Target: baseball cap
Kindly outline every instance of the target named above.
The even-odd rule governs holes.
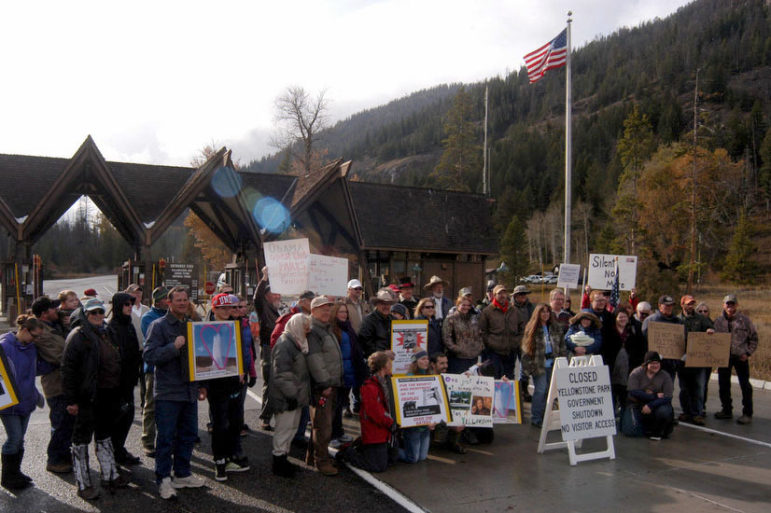
[[[500,292],[509,290],[503,285],[498,285],[494,287],[493,291],[494,295],[496,295]]]
[[[332,301],[325,296],[317,296],[312,300],[311,305],[311,310],[329,304],[333,304],[333,301]]]
[[[654,351],[649,351],[645,353],[644,361],[646,364],[655,361],[661,362],[661,358],[658,352]]]
[[[660,305],[674,305],[674,300],[671,296],[667,295],[661,295],[658,301],[659,306]]]
[[[680,305],[686,305],[696,301],[694,297],[691,295],[685,295],[681,297]]]
[[[529,294],[532,292],[524,285],[519,285],[514,288],[513,293],[514,294]]]
[[[239,302],[237,297],[227,293],[222,293],[215,295],[212,299],[212,308],[228,307],[238,303]],[[237,301],[232,301],[234,297]]]
[[[92,298],[85,302],[83,308],[85,312],[89,312],[95,310],[105,310],[104,304],[100,299]]]
[[[727,294],[723,299],[723,303],[737,303],[737,298],[735,294]]]
[[[362,288],[362,286],[361,282],[357,279],[353,279],[348,282],[347,287],[349,289]]]
[[[159,286],[154,289],[152,293],[153,302],[156,303],[161,300],[167,298],[169,290],[166,286]]]

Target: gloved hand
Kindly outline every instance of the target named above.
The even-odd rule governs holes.
[[[297,409],[298,405],[297,399],[293,398],[289,398],[288,400],[287,398],[287,410],[290,411]]]
[[[248,382],[248,387],[250,388],[254,387],[257,381],[257,380],[256,376],[250,376]]]

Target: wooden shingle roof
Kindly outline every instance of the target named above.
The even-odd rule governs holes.
[[[357,219],[362,243],[362,249],[387,249],[409,251],[492,254],[497,253],[497,239],[491,225],[489,205],[485,197],[481,195],[451,191],[350,181],[348,185]]]

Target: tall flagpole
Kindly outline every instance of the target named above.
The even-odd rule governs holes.
[[[570,263],[571,229],[571,217],[572,205],[571,198],[572,152],[572,109],[571,64],[571,32],[572,14],[569,10],[567,24],[567,44],[566,67],[565,136],[565,206],[564,229],[564,263]]]

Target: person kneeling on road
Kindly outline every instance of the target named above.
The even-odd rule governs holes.
[[[338,459],[349,462],[357,467],[370,472],[384,472],[393,459],[389,456],[390,448],[395,445],[397,432],[399,427],[392,417],[390,411],[390,394],[388,384],[388,377],[392,372],[392,358],[384,351],[378,351],[369,356],[368,363],[371,375],[361,386],[361,408],[360,412],[361,438],[352,445],[338,452]]]
[[[669,436],[673,430],[674,412],[671,404],[673,393],[673,381],[667,372],[662,372],[660,355],[654,351],[648,351],[645,356],[644,364],[637,368],[630,374],[628,382],[628,407],[632,409],[631,413],[634,417],[634,422],[642,425],[644,435],[653,440],[660,440]]]

